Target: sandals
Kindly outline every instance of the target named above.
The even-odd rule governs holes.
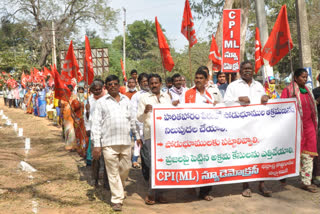
[[[120,203],[114,203],[116,204],[112,204],[112,209],[115,211],[122,211],[122,204]]]
[[[252,197],[252,192],[250,188],[247,188],[242,191],[242,196],[247,197]]]
[[[139,169],[141,167],[139,163],[135,162],[133,162],[132,165],[133,168]]]
[[[154,205],[156,202],[154,198],[155,197],[150,196],[146,196],[145,199],[145,204],[150,205]]]
[[[199,198],[200,198],[207,201],[212,201],[213,199],[214,198],[210,195],[206,195],[204,196],[199,196]]]
[[[161,195],[159,196],[157,196],[155,200],[154,197],[150,196],[146,196],[145,199],[145,203],[148,205],[153,205],[157,202],[160,203],[164,203],[162,204],[167,203],[169,202]]]
[[[318,192],[316,186],[312,185],[303,185],[302,188],[303,189],[309,192],[313,193],[317,193]]]
[[[272,191],[268,190],[263,186],[264,187],[259,187],[259,190],[264,197],[272,197]]]

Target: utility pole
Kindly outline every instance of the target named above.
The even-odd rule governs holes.
[[[52,19],[52,40],[53,38],[52,47],[52,65],[56,65],[57,67],[56,62],[56,51],[55,36],[55,31],[54,22]]]
[[[261,40],[261,44],[262,50],[268,39],[269,34],[268,33],[268,26],[266,18],[265,5],[264,0],[255,0],[256,19],[257,23],[257,27],[259,28]],[[265,82],[266,76],[273,76],[273,68],[269,66],[269,62],[266,60],[264,60],[264,66],[262,67],[263,71],[265,69],[267,74],[265,77],[265,72],[262,72],[263,76],[263,79]],[[265,66],[266,68],[263,67]]]
[[[124,15],[123,28],[123,61],[124,69],[126,72],[126,53],[125,40],[126,24],[126,10],[123,6]]]

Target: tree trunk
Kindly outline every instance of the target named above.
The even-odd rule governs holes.
[[[300,66],[303,67],[312,67],[311,46],[310,48],[309,31],[307,15],[305,0],[296,0],[296,6],[297,26],[298,40],[299,44],[299,48]]]
[[[266,43],[268,39],[269,34],[268,33],[268,26],[266,17],[265,6],[264,0],[255,0],[255,4],[256,16],[257,27],[259,28],[261,40],[261,43],[262,49]],[[273,68],[269,66],[269,62],[266,60],[264,60],[264,62],[265,66],[262,66],[262,72],[263,80],[265,80],[267,76],[273,76]],[[266,70],[267,74],[265,72]]]
[[[240,60],[243,61],[244,61],[245,46],[246,42],[246,34],[248,26],[248,19],[250,7],[250,1],[248,0],[242,0],[241,3],[241,9],[242,7],[241,14],[241,20],[240,37]]]
[[[222,46],[222,42],[223,26],[223,19],[222,16],[219,22],[215,36],[215,37],[217,44],[218,47],[221,54]],[[232,9],[232,6],[234,2],[234,0],[226,0],[224,4],[223,10],[228,9]]]

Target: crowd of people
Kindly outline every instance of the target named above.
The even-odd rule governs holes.
[[[126,84],[121,86],[118,76],[112,75],[108,76],[105,81],[96,78],[88,88],[83,82],[76,85],[67,85],[72,94],[68,101],[54,99],[54,86],[50,87],[38,84],[30,85],[24,89],[21,85],[11,90],[5,88],[4,101],[10,107],[21,107],[29,114],[41,117],[47,117],[55,122],[58,126],[62,127],[62,133],[65,140],[65,148],[69,151],[75,151],[86,160],[88,166],[93,166],[95,162],[103,163],[106,173],[106,179],[111,192],[111,198],[112,208],[116,211],[120,211],[125,197],[124,189],[126,180],[131,167],[140,168],[144,178],[149,184],[148,192],[144,200],[146,204],[151,205],[157,203],[167,203],[165,196],[165,190],[151,188],[151,114],[153,106],[157,104],[165,104],[175,106],[191,103],[206,103],[212,105],[219,103],[238,103],[242,105],[248,105],[252,103],[267,103],[269,99],[275,99],[296,97],[302,122],[301,157],[301,176],[302,188],[310,192],[317,192],[317,188],[320,184],[320,161],[318,157],[320,150],[320,143],[318,143],[318,116],[317,112],[320,108],[320,88],[316,88],[312,91],[306,87],[308,72],[304,69],[298,69],[294,72],[293,80],[282,92],[280,96],[276,89],[274,77],[268,77],[264,85],[253,79],[253,65],[249,60],[240,64],[240,78],[232,82],[228,83],[225,73],[217,72],[217,83],[213,83],[209,74],[209,69],[205,66],[199,67],[194,75],[194,84],[191,88],[187,87],[185,78],[179,73],[165,79],[165,85],[162,87],[162,78],[157,74],[138,73],[135,69],[131,71],[131,75]],[[214,198],[209,194],[212,186],[200,187],[199,196],[202,200],[210,201]],[[272,197],[272,192],[266,187],[264,181],[259,181],[259,190],[263,196]],[[242,196],[251,197],[252,193],[248,182],[243,184]],[[285,186],[286,179],[279,181]]]

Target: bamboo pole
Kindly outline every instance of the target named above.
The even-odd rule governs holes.
[[[190,39],[191,41],[190,32],[191,34],[190,30],[191,30],[189,26],[187,26],[188,39],[189,45],[188,49],[189,61],[189,72],[191,84],[191,86],[193,81],[192,78],[192,69],[191,58],[191,54]]]

